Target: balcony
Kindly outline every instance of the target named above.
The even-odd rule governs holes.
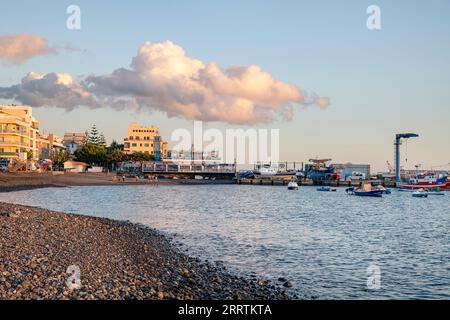
[[[6,129],[0,128],[0,134],[10,134],[19,135],[28,136],[27,131],[25,130],[18,130]]]
[[[17,153],[13,152],[0,152],[0,157],[16,157],[17,155]]]
[[[5,140],[0,140],[0,145],[5,146],[15,146],[28,148],[30,144],[15,140],[3,139]]]

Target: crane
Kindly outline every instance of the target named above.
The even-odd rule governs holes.
[[[387,159],[386,163],[389,171],[387,172],[392,173],[394,172],[394,169],[388,160]]]
[[[407,139],[417,137],[419,137],[419,135],[414,133],[401,133],[396,135],[394,144],[395,148],[395,164],[396,182],[400,182],[401,181],[400,176],[400,146],[402,143],[402,139]]]

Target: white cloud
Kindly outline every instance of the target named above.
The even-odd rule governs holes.
[[[248,67],[233,65],[224,70],[217,63],[207,63],[188,57],[181,47],[169,41],[158,43],[145,43],[139,50],[137,56],[132,59],[130,68],[120,68],[109,74],[97,76],[92,75],[79,82],[73,79],[70,75],[50,73],[45,75],[30,74],[22,80],[21,84],[7,88],[0,88],[0,97],[12,99],[34,106],[49,105],[71,109],[79,105],[92,107],[107,106],[115,108],[134,108],[144,110],[159,110],[167,113],[168,117],[180,117],[199,120],[246,124],[270,122],[279,116],[288,120],[292,119],[295,105],[300,104],[308,105],[313,104],[325,109],[329,104],[329,99],[315,95],[305,96],[304,92],[296,86],[276,80],[268,73],[255,66]]]

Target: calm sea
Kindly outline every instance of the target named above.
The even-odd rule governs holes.
[[[425,198],[413,198],[410,193],[394,192],[381,198],[365,198],[346,195],[343,189],[333,192],[318,192],[314,187],[302,187],[297,191],[288,191],[285,187],[228,185],[210,185],[198,186],[170,185],[148,186],[99,186],[39,189],[0,194],[0,201],[43,207],[48,209],[137,222],[153,227],[170,236],[173,242],[193,256],[222,263],[234,272],[247,276],[255,275],[276,281],[280,277],[291,279],[294,290],[301,298],[348,299],[378,299],[387,298],[410,299],[450,299],[450,194]],[[367,286],[368,276],[376,286]]]

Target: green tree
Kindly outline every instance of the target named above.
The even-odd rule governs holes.
[[[108,148],[108,153],[114,152],[113,151],[118,149],[119,150],[124,150],[124,145],[122,144],[120,144],[114,140],[113,140]]]
[[[136,152],[130,155],[130,160],[133,161],[152,161],[154,160],[154,156],[143,152]]]
[[[75,157],[77,161],[85,162],[92,165],[104,165],[107,159],[106,148],[95,144],[87,143],[75,151]]]
[[[52,157],[51,158],[52,162],[56,165],[61,166],[67,161],[71,158],[70,157],[69,153],[65,152],[66,151],[62,151],[60,152],[54,153]]]
[[[99,132],[95,124],[94,124],[91,129],[90,132],[86,132],[86,138],[87,136],[86,143],[88,144],[92,144],[106,147],[106,140],[103,134]]]
[[[115,149],[113,150],[107,154],[107,159],[109,164],[111,164],[112,171],[113,169],[114,171],[117,167],[118,163],[120,163],[126,160],[127,159],[127,155],[121,150],[119,149]]]
[[[107,146],[106,139],[103,133],[101,133],[99,137],[99,140],[98,145],[105,147]]]

